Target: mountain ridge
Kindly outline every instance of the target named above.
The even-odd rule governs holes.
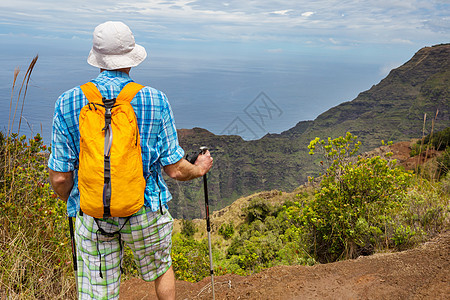
[[[307,144],[317,136],[324,138],[342,136],[348,131],[358,136],[362,143],[361,152],[380,146],[382,140],[403,141],[420,136],[422,132],[429,133],[431,129],[440,130],[450,125],[449,101],[450,97],[450,43],[420,49],[412,58],[401,66],[391,71],[386,77],[366,91],[361,92],[355,99],[340,104],[319,115],[315,120],[301,121],[291,128],[279,134],[268,134],[258,140],[245,141],[239,136],[215,135],[205,129],[198,128],[178,130],[181,146],[188,152],[195,151],[201,146],[208,145],[215,159],[214,167],[208,176],[212,209],[223,208],[239,197],[251,195],[256,192],[271,190],[291,191],[307,181],[307,177],[317,175],[320,169],[319,160],[308,155]],[[190,183],[176,183],[168,179],[168,183],[175,197],[169,205],[176,218],[197,218],[203,215],[203,193],[200,180]],[[428,117],[424,126],[424,115]]]

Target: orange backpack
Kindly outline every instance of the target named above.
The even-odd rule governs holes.
[[[91,81],[81,86],[82,90],[89,102],[81,111],[79,119],[80,139],[80,149],[78,179],[78,185],[80,193],[80,207],[82,212],[95,218],[122,217],[127,217],[138,211],[144,204],[145,178],[144,180],[139,130],[137,124],[136,116],[130,102],[143,86],[133,82],[128,83],[122,90],[116,99],[104,99],[98,89]]]

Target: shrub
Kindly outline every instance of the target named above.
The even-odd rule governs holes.
[[[399,227],[395,228],[394,233],[392,239],[397,250],[402,250],[406,249],[413,244],[411,241],[412,239],[416,234],[413,229],[412,230],[410,226],[406,226],[400,225]]]
[[[183,219],[182,222],[181,234],[182,234],[186,237],[190,237],[192,238],[197,230],[197,229],[193,221],[191,220]]]
[[[426,180],[423,178],[417,178],[413,188],[408,193],[405,199],[401,213],[396,218],[401,220],[398,222],[408,226],[423,238],[432,237],[442,231],[448,221],[449,208],[450,202],[449,203],[450,190],[446,186],[448,183],[449,175],[440,182],[434,182]],[[415,241],[419,242],[420,240]]]
[[[207,240],[199,241],[189,238],[185,238],[181,235],[174,235],[173,237],[172,258],[175,275],[178,280],[194,282],[198,281],[209,275],[209,252]]]
[[[433,134],[430,134],[425,137],[422,143],[426,145],[430,144],[434,149],[439,150],[445,150],[450,144],[450,127],[448,127],[443,130],[437,132]],[[417,143],[417,144],[421,144],[422,142],[420,139]]]
[[[315,244],[315,254],[320,262],[329,262],[344,258],[352,258],[362,254],[370,254],[376,246],[380,244],[385,233],[386,225],[392,216],[401,206],[402,200],[405,196],[412,175],[394,167],[396,161],[389,161],[380,157],[364,158],[358,157],[356,161],[349,159],[351,155],[355,154],[360,144],[352,134],[347,133],[347,135],[333,140],[324,141],[317,138],[310,143],[310,154],[314,154],[315,146],[320,145],[326,158],[330,159],[331,163],[323,177],[314,199],[306,204],[303,208],[302,218],[305,226],[311,230]]]
[[[436,150],[441,151],[447,149],[450,144],[450,127],[448,127],[443,130],[439,131],[435,133],[432,133],[417,141],[416,144],[412,145],[412,149],[410,155],[411,156],[415,156],[425,152],[427,149],[432,148]]]
[[[274,207],[272,206],[263,199],[259,198],[254,198],[256,199],[251,200],[249,204],[246,208],[245,211],[247,215],[247,221],[250,223],[256,220],[260,220],[262,221],[268,216],[274,213]]]
[[[218,233],[225,239],[227,240],[231,238],[234,234],[235,230],[233,222],[226,224],[222,224],[219,229]]]
[[[450,147],[447,147],[443,154],[437,158],[437,170],[438,178],[442,178],[446,176],[445,175],[449,173],[450,167]]]
[[[240,226],[239,231],[239,235],[235,236],[227,250],[227,268],[233,272],[240,275],[244,275],[260,271],[265,268],[283,264],[314,264],[315,260],[306,252],[309,248],[304,245],[304,240],[301,228],[298,228],[294,220],[289,218],[289,211],[295,210],[295,203],[291,201],[286,201],[285,204],[278,207],[269,206],[259,199],[251,205],[249,212],[254,214],[254,207],[259,212],[264,211],[264,213],[258,214],[260,218],[249,218],[251,221]]]

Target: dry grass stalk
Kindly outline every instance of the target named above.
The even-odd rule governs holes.
[[[427,115],[425,112],[424,117],[423,128],[422,135],[421,144],[420,144],[418,156],[417,161],[416,168],[415,172],[418,173],[418,169],[420,164],[420,162],[422,151],[423,146],[425,138],[425,130]]]
[[[11,114],[13,99],[14,91],[17,78],[20,72],[20,68],[18,67],[16,67],[14,71],[14,74],[12,87],[10,103],[9,115],[8,126],[7,136],[9,136],[11,132],[11,127],[10,129],[11,123]]]
[[[11,95],[10,108],[7,137],[6,142],[5,165],[8,173],[12,171],[12,175],[11,190],[14,185],[15,174],[14,169],[11,169],[11,160],[12,162],[11,153],[9,150],[10,143],[10,137],[13,130],[15,120],[18,106],[21,96],[23,88],[25,87],[25,91],[24,91],[19,122],[17,134],[19,134],[20,130],[23,111],[25,99],[31,74],[35,66],[38,59],[38,54],[32,60],[25,74],[20,88],[15,107],[14,114],[11,121],[11,112],[13,100],[13,97],[17,79],[20,72],[20,68],[16,67],[14,73],[13,83]],[[10,194],[12,196],[12,190]]]
[[[23,80],[20,91],[19,92],[18,100],[19,102],[21,91],[25,84],[25,90],[23,96],[21,110],[19,122],[17,134],[18,133],[20,132],[22,118],[24,105],[25,100],[29,83],[29,82],[31,75],[32,72],[38,59],[38,55],[36,55],[33,59],[28,68]],[[16,104],[16,108],[17,110],[17,106]],[[26,84],[25,82],[26,79]]]

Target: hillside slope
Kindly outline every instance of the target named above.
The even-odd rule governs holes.
[[[342,132],[349,131],[366,140],[364,144],[365,150],[376,147],[381,139],[397,141],[406,140],[420,135],[423,127],[424,114],[427,114],[428,121],[426,125],[426,133],[431,132],[431,121],[439,110],[434,130],[440,130],[450,125],[450,44],[424,48],[417,52],[412,59],[403,65],[391,71],[387,77],[367,91],[360,93],[357,98],[352,101],[340,104],[320,115],[302,135],[314,136],[320,133],[342,134]]]
[[[305,192],[314,195],[314,187],[309,184],[298,187],[291,192],[284,192],[276,190],[258,192],[248,196],[239,198],[229,205],[223,208],[214,211],[210,210],[211,227],[212,231],[211,234],[213,241],[224,241],[219,237],[218,230],[222,224],[228,223],[232,222],[236,228],[237,228],[246,221],[246,217],[245,210],[254,199],[262,199],[267,203],[275,206],[280,205],[289,200],[293,201],[297,201],[296,194]],[[379,156],[384,157],[388,152],[392,153],[391,159],[396,159],[397,165],[407,170],[415,170],[419,164],[423,171],[427,169],[423,167],[437,158],[444,151],[439,151],[431,150],[427,152],[427,158],[423,154],[420,160],[417,156],[411,157],[410,153],[416,140],[395,143],[391,145],[382,146],[361,154],[364,157],[370,157]],[[206,236],[205,218],[192,219],[198,231],[195,236],[200,239],[202,236]],[[174,233],[181,232],[181,219],[175,219],[174,228]]]
[[[422,136],[425,113],[427,117],[425,133],[429,133],[437,111],[439,112],[434,123],[435,131],[450,126],[450,44],[423,48],[417,52],[412,59],[398,68],[391,71],[387,77],[367,91],[363,92],[353,101],[343,103],[325,112],[312,121],[302,121],[292,128],[280,134],[269,134],[259,140],[245,141],[237,136],[218,136],[199,128],[179,130],[181,146],[189,152],[195,150],[204,145],[209,146],[215,159],[214,166],[209,175],[210,202],[213,210],[221,209],[240,197],[256,192],[276,189],[286,191],[290,191],[307,181],[307,177],[311,175],[315,176],[319,171],[319,157],[308,155],[307,144],[317,136],[324,138],[342,135],[349,131],[358,136],[363,144],[361,150],[365,151],[381,145],[381,140],[403,141]],[[172,214],[177,218],[197,218],[203,215],[203,194],[201,180],[185,183],[176,182],[169,179],[168,182],[174,197],[170,204]]]
[[[430,241],[413,249],[402,252],[390,253],[381,253],[352,260],[312,266],[279,266],[270,268],[250,276],[227,275],[215,277],[215,289],[216,299],[410,299],[447,299],[450,294],[450,232],[446,226],[447,230]],[[296,193],[305,193],[305,188],[300,188],[292,193],[273,191],[260,192],[247,197],[240,198],[227,207],[212,213],[211,218],[213,244],[223,245],[224,241],[219,238],[217,231],[221,224],[233,222],[236,227],[245,221],[245,208],[256,198],[263,199],[269,203],[278,205],[289,199],[294,200]],[[210,278],[208,277],[197,283],[177,281],[177,299],[211,299]],[[393,152],[393,157],[401,165],[408,169],[414,168],[419,161],[415,158],[411,160],[409,156],[411,142],[400,142],[395,144],[378,148],[364,154],[370,156]],[[124,282],[121,288],[121,299],[155,299],[153,283],[147,283],[135,278]],[[198,239],[206,237],[205,219],[194,220],[198,231],[196,235]],[[174,232],[180,232],[180,221],[176,219]]]
[[[450,233],[448,231],[415,249],[394,253],[377,254],[372,256],[361,257],[357,259],[309,267],[305,266],[274,267],[253,275],[244,277],[235,275],[228,275],[215,277],[215,291],[216,299],[281,299],[285,300],[292,299],[447,299],[450,294]],[[177,299],[212,299],[210,284],[210,277],[196,283],[177,281],[176,285]],[[145,299],[155,299],[153,283],[146,283],[139,279],[130,279],[121,285],[120,300]]]

